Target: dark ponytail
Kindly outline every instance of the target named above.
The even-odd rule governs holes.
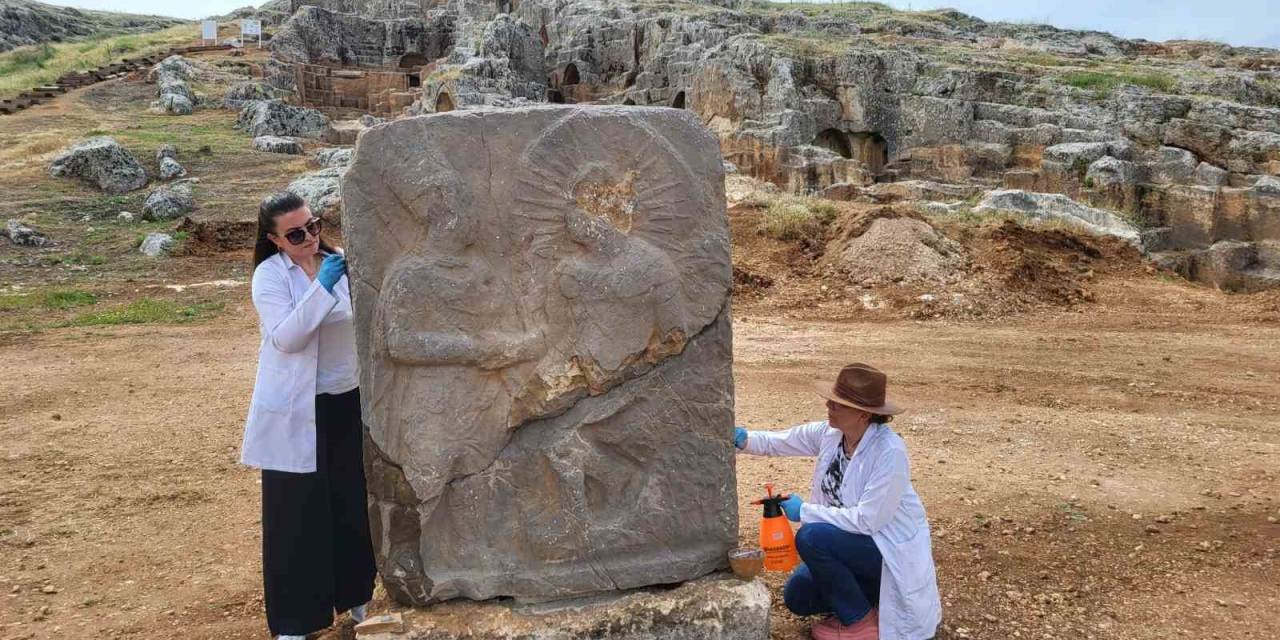
[[[277,253],[279,249],[267,235],[275,230],[275,219],[280,215],[294,211],[308,205],[306,201],[295,193],[288,191],[279,191],[262,200],[259,207],[257,230],[253,259],[255,268],[263,262]],[[321,250],[327,253],[333,253],[334,249],[321,238],[319,246]]]

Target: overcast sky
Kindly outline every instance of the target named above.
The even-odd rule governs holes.
[[[1093,29],[1115,33],[1124,37],[1158,40],[1189,38],[1217,40],[1232,44],[1280,47],[1280,0],[908,0],[886,0],[887,4],[900,8],[925,9],[951,7],[990,21],[998,20],[1046,23],[1061,27]],[[193,19],[226,13],[233,9],[256,2],[249,0],[188,0],[179,4],[169,0],[43,0],[53,4],[107,10],[168,15]]]

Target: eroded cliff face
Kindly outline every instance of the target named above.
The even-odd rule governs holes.
[[[955,12],[900,12],[868,5],[804,7],[745,2],[606,2],[599,0],[526,0],[512,3],[454,0],[433,5],[418,20],[442,27],[416,50],[433,61],[422,81],[422,97],[408,111],[421,113],[542,101],[663,106],[692,110],[720,139],[724,157],[742,171],[791,191],[848,194],[873,183],[919,178],[951,183],[1058,193],[1124,214],[1144,229],[1143,247],[1165,265],[1228,288],[1246,289],[1271,284],[1277,277],[1276,179],[1280,166],[1280,52],[1197,42],[1153,43],[1046,26],[989,23]],[[292,43],[291,33],[327,30],[316,11],[296,15],[277,40]],[[308,50],[310,59],[335,59],[336,41],[324,51]],[[385,65],[408,50],[386,48]],[[342,19],[385,22],[352,15]]]

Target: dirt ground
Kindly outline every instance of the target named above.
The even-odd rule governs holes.
[[[972,315],[895,313],[867,303],[867,291],[836,287],[814,274],[795,249],[753,235],[753,211],[733,212],[735,263],[742,281],[735,307],[735,368],[738,422],[774,430],[824,415],[806,383],[857,359],[887,370],[893,390],[910,410],[892,424],[910,446],[915,486],[929,511],[944,607],[942,638],[1041,639],[1280,638],[1280,580],[1276,580],[1280,524],[1280,295],[1230,296],[1132,266],[1107,268],[1108,253],[1073,264],[1052,262],[1077,250],[1061,242],[1034,252],[1059,256],[1028,271],[1027,243],[1011,243],[1009,229],[978,233],[1012,272],[1069,278],[1057,304],[1043,304],[1043,291],[997,302]],[[236,463],[256,360],[257,336],[244,251],[146,261],[131,249],[133,235],[166,225],[111,226],[116,210],[139,206],[140,194],[114,201],[42,173],[62,139],[100,129],[116,133],[141,155],[169,135],[212,146],[215,154],[190,158],[213,215],[238,215],[264,191],[306,168],[303,160],[280,161],[245,151],[249,141],[228,131],[235,114],[209,111],[181,121],[84,106],[95,101],[147,99],[137,87],[105,86],[0,121],[0,215],[29,216],[60,244],[49,250],[17,249],[0,240],[0,295],[52,285],[83,288],[97,295],[96,308],[149,298],[218,305],[216,313],[186,322],[56,328],[44,321],[73,319],[76,310],[0,310],[0,640],[83,638],[266,638],[260,589],[258,474]],[[738,461],[741,539],[750,544],[757,534],[758,508],[749,504],[770,481],[783,490],[805,491],[813,460],[743,458]],[[773,638],[802,639],[809,621],[790,616],[780,604],[781,575],[769,575],[774,594]],[[218,280],[227,286],[164,288]],[[910,290],[898,298],[905,304],[928,291]]]
[[[930,513],[947,627],[940,638],[1275,638],[1279,632],[1277,457],[1280,453],[1280,323],[1252,321],[1241,300],[1187,285],[1148,280],[1110,283],[1108,296],[1086,312],[1040,313],[994,322],[907,321],[826,323],[757,316],[746,306],[734,326],[738,420],[754,428],[775,429],[821,416],[821,405],[805,388],[807,380],[857,358],[884,367],[909,411],[893,424],[910,445],[914,482]],[[0,398],[0,470],[0,638],[216,638],[265,636],[259,581],[259,492],[257,474],[235,463],[256,357],[255,324],[244,287],[225,293],[231,303],[219,319],[188,325],[48,330],[0,348],[6,391]],[[804,491],[812,460],[739,458],[741,539],[756,536],[757,508],[748,505],[766,482]],[[775,606],[774,638],[802,638],[805,623]],[[784,576],[768,577],[776,595]]]

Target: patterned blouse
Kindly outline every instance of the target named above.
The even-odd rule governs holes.
[[[842,444],[838,449],[827,469],[821,485],[821,491],[826,498],[829,506],[840,508],[846,507],[840,497],[840,491],[849,459]]]

